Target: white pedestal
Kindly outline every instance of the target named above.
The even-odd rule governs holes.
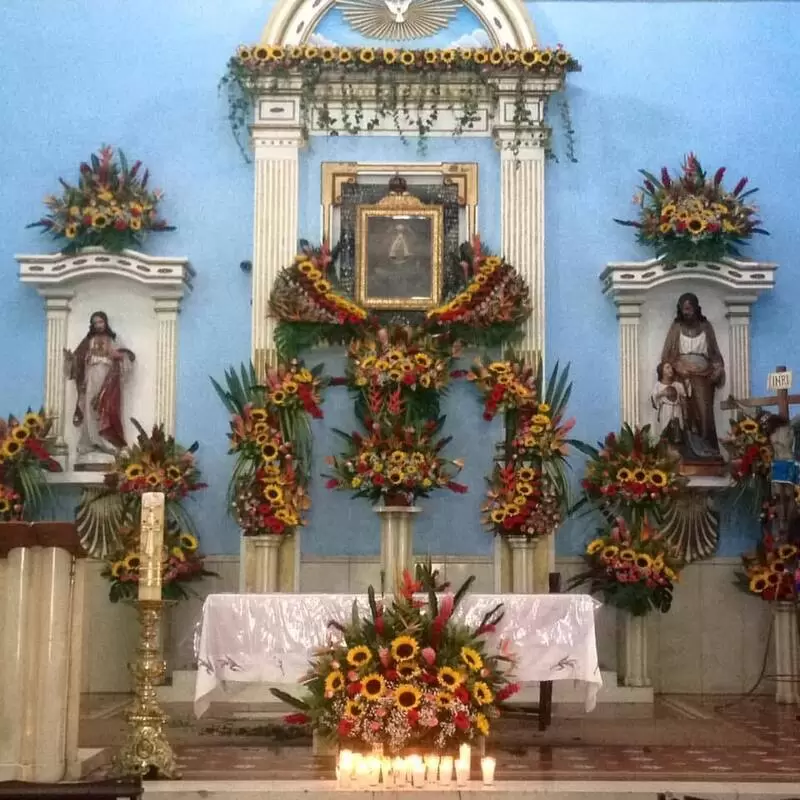
[[[618,670],[621,674],[622,685],[628,687],[651,687],[651,682],[648,670],[647,616],[635,616],[625,611],[619,610],[617,614],[618,634]]]
[[[386,591],[392,592],[402,581],[403,571],[407,569],[413,575],[414,571],[413,556],[413,541],[414,515],[420,512],[421,508],[413,506],[387,506],[374,509],[380,515],[381,537],[381,568],[384,578]]]
[[[14,547],[0,563],[2,574],[0,597],[0,647],[3,654],[0,679],[0,781],[11,780],[54,782],[79,779],[78,733],[82,628],[84,597],[84,562],[60,547]]]
[[[536,541],[524,536],[506,536],[511,552],[512,582],[512,593],[530,594],[534,592],[534,587]]]
[[[248,567],[245,579],[246,581],[245,592],[252,593],[273,593],[279,591],[279,572],[281,537],[273,535],[244,537],[245,548],[249,551],[247,555]]]
[[[800,704],[800,637],[798,633],[798,621],[800,617],[798,609],[793,603],[783,602],[778,602],[773,605],[776,676],[776,702],[780,704]]]

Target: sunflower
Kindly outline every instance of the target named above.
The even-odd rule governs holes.
[[[555,56],[557,64],[563,66],[567,64],[570,60],[570,55],[566,51],[558,50]]]
[[[786,572],[786,564],[781,560],[777,560],[772,563],[770,567],[771,571],[778,573],[782,573]]]
[[[414,360],[416,364],[422,367],[426,368],[431,366],[432,360],[429,355],[423,352],[419,352],[414,355]]]
[[[479,653],[474,649],[466,647],[462,647],[460,653],[461,660],[464,662],[471,671],[476,672],[480,670],[483,666],[483,661]]]
[[[782,544],[778,549],[778,555],[780,559],[785,560],[791,558],[798,553],[797,547],[791,544]]]
[[[343,64],[349,63],[353,59],[353,55],[351,51],[346,48],[342,48],[339,53],[339,62]]]
[[[738,423],[738,428],[740,432],[747,433],[754,433],[758,431],[759,427],[758,423],[754,420],[750,418],[745,418]]]
[[[604,560],[609,560],[618,554],[619,548],[615,545],[610,545],[605,547],[602,551],[601,556]]]
[[[405,463],[407,459],[407,454],[399,450],[395,450],[390,454],[389,458],[390,464],[401,465]]]
[[[687,229],[693,234],[697,234],[701,233],[705,229],[706,225],[705,221],[701,218],[696,216],[690,218],[687,224]]]
[[[331,284],[327,280],[321,279],[314,282],[314,287],[319,293],[324,294],[331,290]]]
[[[310,60],[315,59],[318,55],[318,48],[314,46],[307,46],[304,51],[304,55],[305,59]]]
[[[175,481],[179,480],[182,476],[182,470],[178,466],[174,465],[169,465],[166,470],[166,476],[171,480]]]
[[[672,227],[670,223],[666,222],[659,224],[659,232],[663,234],[669,233]]]
[[[535,51],[531,50],[526,50],[521,53],[520,58],[522,64],[526,67],[532,67],[536,62],[536,55]]]
[[[79,231],[79,226],[74,223],[69,224],[65,227],[64,234],[67,238],[72,239],[76,237]]]
[[[316,270],[313,262],[309,260],[303,260],[298,265],[298,269],[302,274],[307,275],[313,270]]]
[[[398,661],[405,661],[414,657],[419,652],[419,646],[416,640],[412,637],[405,635],[394,638],[391,644],[391,652],[394,659]]]
[[[620,560],[625,561],[633,562],[636,558],[636,553],[633,549],[627,548],[620,551],[619,556]]]
[[[674,583],[678,581],[678,577],[677,573],[669,567],[665,566],[663,570],[665,576],[670,582]]]
[[[604,543],[603,539],[598,538],[589,543],[586,549],[586,553],[589,555],[593,555],[598,552],[604,547]]]
[[[447,708],[454,702],[454,696],[451,692],[443,691],[439,692],[435,695],[436,704],[442,708]]]
[[[533,469],[529,467],[523,467],[517,471],[517,476],[520,481],[529,482],[533,480],[535,476],[535,473]]]
[[[651,556],[645,553],[640,553],[636,555],[634,562],[639,569],[647,569],[653,566],[653,560]]]
[[[325,689],[326,693],[335,693],[341,691],[344,686],[344,678],[342,672],[338,670],[334,670],[328,675],[325,681]]]
[[[362,705],[358,702],[353,700],[349,700],[346,705],[345,712],[345,716],[352,718],[356,718],[362,715],[364,710]]]
[[[156,472],[152,472],[147,475],[146,480],[147,485],[153,487],[159,486],[161,483],[161,476]]]
[[[9,500],[4,497],[0,497],[0,514],[9,512],[11,508],[11,504]]]
[[[540,63],[545,65],[549,65],[552,59],[552,54],[548,51],[545,51],[538,53]]]
[[[546,425],[550,422],[550,418],[545,414],[540,413],[533,416],[531,420],[532,424],[537,425]]]
[[[387,476],[389,480],[392,484],[398,485],[402,483],[405,478],[405,475],[403,471],[394,469],[390,471]]]
[[[426,64],[436,64],[438,60],[438,53],[434,50],[426,50],[424,54],[424,59]]]
[[[129,553],[124,560],[125,569],[129,571],[133,571],[138,569],[140,565],[141,561],[139,554],[135,553]]]
[[[128,466],[125,470],[125,475],[128,480],[134,480],[141,477],[144,472],[143,466],[138,463],[133,463]]]
[[[350,665],[358,667],[364,666],[370,662],[372,658],[372,654],[369,648],[363,645],[359,645],[350,649],[347,654],[347,660]]]
[[[761,594],[767,587],[768,583],[763,573],[758,573],[752,577],[749,583],[749,587],[750,591]]]
[[[288,394],[295,394],[298,388],[298,384],[294,381],[290,380],[286,380],[283,384],[283,390]]]
[[[181,547],[172,547],[169,552],[170,556],[176,559],[177,561],[184,562],[186,559],[185,555]]]
[[[92,227],[100,229],[107,227],[110,221],[110,219],[108,215],[101,212],[95,214],[92,219]]]
[[[336,52],[334,48],[327,47],[322,49],[321,54],[323,62],[329,63],[334,60],[336,56]]]
[[[421,698],[421,693],[413,684],[401,684],[396,688],[394,693],[395,703],[397,707],[403,710],[408,711],[415,708],[419,705]]]
[[[498,374],[505,374],[511,371],[511,368],[508,362],[492,362],[488,367],[489,371]]]
[[[519,58],[519,53],[514,50],[509,50],[504,52],[504,61],[507,66],[513,66],[518,62]]]
[[[296,526],[300,520],[297,515],[284,508],[278,508],[275,513],[275,517],[279,520],[290,526]]]
[[[418,665],[412,661],[406,661],[397,665],[396,670],[402,679],[407,680],[415,677],[420,673],[420,669]]]
[[[494,698],[493,694],[487,683],[481,681],[475,683],[472,693],[475,700],[479,705],[486,705],[492,702]]]
[[[502,523],[506,516],[506,511],[500,508],[492,510],[490,517],[493,523],[498,524]]]
[[[263,493],[265,498],[273,505],[282,505],[284,497],[283,490],[278,484],[267,484],[264,489]]]
[[[275,60],[280,60],[284,58],[285,53],[283,47],[277,45],[270,47],[270,53],[271,57]]]
[[[450,667],[442,667],[437,674],[439,684],[448,689],[452,689],[458,687],[464,680],[464,676],[458,671]]]
[[[657,487],[662,487],[666,485],[668,481],[668,475],[661,470],[654,470],[649,473],[648,478],[648,482]]]
[[[44,427],[44,421],[40,415],[34,412],[27,412],[22,423],[29,431],[37,431]]]
[[[247,62],[251,60],[252,56],[251,49],[248,47],[243,45],[238,48],[237,52],[237,56],[240,61]]]
[[[534,490],[532,485],[528,482],[520,482],[517,486],[517,491],[522,495],[527,497],[531,495]]]
[[[446,64],[450,64],[454,61],[456,56],[456,52],[452,49],[448,49],[441,52],[440,57],[441,61]]]
[[[362,693],[367,700],[374,700],[380,698],[383,694],[385,690],[385,680],[379,673],[371,673],[362,679]]]
[[[405,66],[409,66],[413,65],[415,61],[415,57],[413,52],[409,51],[403,51],[400,56],[401,63]]]
[[[129,222],[129,226],[132,230],[137,231],[141,229],[142,223],[141,219],[137,217],[133,217]]]
[[[486,716],[482,713],[478,713],[475,717],[474,721],[475,727],[481,735],[486,736],[488,735],[490,729],[490,725],[488,720]]]
[[[489,59],[489,55],[486,51],[482,50],[476,50],[473,54],[473,60],[476,64],[481,65],[486,64]]]
[[[624,467],[617,471],[616,476],[617,481],[624,483],[630,481],[632,477],[631,471]]]
[[[395,63],[397,59],[398,55],[396,50],[392,49],[384,49],[382,55],[384,63],[390,65]]]
[[[18,442],[10,438],[5,441],[3,448],[3,455],[8,458],[12,458],[19,453],[23,446]]]
[[[125,561],[117,561],[112,564],[110,571],[112,577],[118,578],[125,569]]]
[[[184,532],[179,536],[180,545],[183,549],[192,552],[198,549],[198,539],[190,533]]]
[[[284,405],[286,398],[286,394],[281,389],[273,391],[270,395],[270,402],[280,406]]]
[[[640,483],[644,483],[647,478],[647,471],[643,469],[639,468],[634,471],[632,477],[634,482]]]
[[[271,440],[262,445],[261,450],[262,458],[266,461],[271,461],[277,458],[279,451],[277,443],[273,440]]]
[[[472,60],[473,53],[471,48],[459,48],[458,53],[462,61],[468,61]]]

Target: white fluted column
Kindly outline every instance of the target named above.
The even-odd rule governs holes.
[[[524,536],[505,536],[511,551],[512,593],[529,594],[534,592],[534,579],[536,570],[535,551],[534,542]]]
[[[798,633],[798,610],[792,602],[778,602],[773,605],[774,626],[776,688],[776,702],[780,704],[795,704],[800,703],[800,637]]]
[[[619,324],[620,396],[621,421],[633,426],[641,424],[639,388],[639,330],[641,315],[641,301],[634,299],[628,299],[617,304],[617,316]]]
[[[290,264],[296,252],[298,235],[298,185],[299,149],[303,142],[301,133],[283,133],[279,139],[272,135],[255,133],[254,138],[255,157],[254,222],[254,233],[252,275],[252,355],[255,364],[261,369],[264,365],[274,363],[275,357],[273,337],[275,322],[269,315],[269,297],[275,278],[282,267]]]
[[[617,614],[618,630],[618,670],[621,674],[622,684],[629,687],[648,687],[652,685],[649,675],[648,660],[648,632],[646,615],[635,616],[627,611],[618,610]]]
[[[177,292],[154,296],[154,305],[157,321],[156,367],[154,419],[155,423],[163,423],[167,434],[175,434],[177,369],[177,322],[180,309],[180,296]]]
[[[726,298],[726,317],[729,322],[729,351],[726,369],[728,388],[725,394],[729,394],[736,398],[744,398],[750,396],[750,327],[751,305],[758,298],[753,297]]]
[[[392,593],[401,582],[404,569],[414,574],[413,547],[414,515],[420,512],[421,508],[413,506],[389,506],[374,508],[380,517],[381,549],[381,568],[386,591]]]
[[[272,535],[248,537],[253,550],[253,568],[254,584],[250,591],[258,593],[273,593],[279,591],[279,552],[282,541],[281,537]]]
[[[66,450],[65,433],[66,429],[65,396],[66,380],[64,371],[65,367],[64,351],[68,348],[68,323],[71,301],[75,294],[71,289],[61,288],[49,288],[39,291],[45,300],[46,320],[47,329],[46,338],[46,348],[47,354],[45,384],[45,410],[53,419],[52,431],[55,436],[56,452]]]

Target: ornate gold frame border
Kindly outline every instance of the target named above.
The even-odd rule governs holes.
[[[442,237],[443,221],[443,210],[441,206],[429,206],[424,204],[417,198],[409,194],[388,196],[375,205],[358,206],[358,217],[356,229],[357,245],[357,262],[356,299],[363,307],[387,310],[426,310],[438,304],[441,292],[442,280],[443,241]],[[376,217],[391,217],[404,213],[418,217],[426,217],[431,219],[431,254],[432,270],[431,295],[424,298],[384,298],[367,296],[367,235],[368,219]]]
[[[404,177],[422,175],[441,176],[443,182],[457,186],[459,205],[466,209],[467,241],[477,234],[478,184],[478,163],[431,162],[427,163],[380,163],[358,162],[324,162],[321,166],[321,194],[323,239],[329,242],[333,229],[334,209],[341,204],[342,186],[349,183],[357,183],[360,176],[385,176],[387,184],[392,176],[398,174]]]

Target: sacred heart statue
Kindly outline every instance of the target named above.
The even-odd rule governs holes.
[[[423,38],[434,34],[446,27],[461,6],[461,0],[338,0],[337,4],[341,9],[346,20],[356,31],[369,38],[393,41]]]

